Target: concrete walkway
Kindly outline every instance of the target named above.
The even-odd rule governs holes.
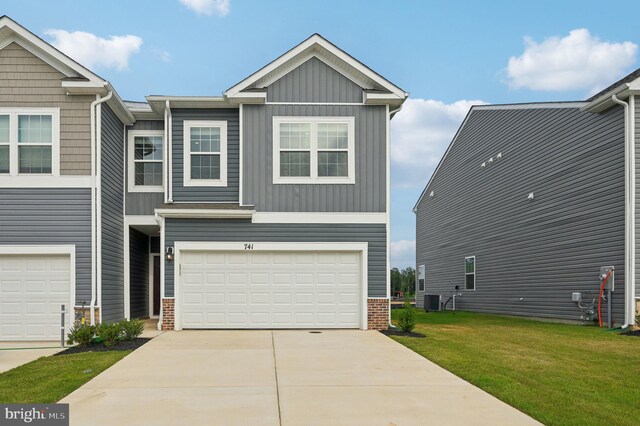
[[[113,425],[122,424],[177,425],[419,425],[430,424],[519,425],[538,424],[530,418],[379,333],[370,331],[324,331],[318,334],[304,331],[182,331],[163,333],[61,401],[70,404],[71,424]]]
[[[4,372],[42,357],[52,355],[62,350],[59,342],[44,341],[46,342],[0,342],[0,373]]]

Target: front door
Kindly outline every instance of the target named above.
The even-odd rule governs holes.
[[[152,315],[159,315],[160,311],[160,256],[154,256],[153,259],[153,310]]]

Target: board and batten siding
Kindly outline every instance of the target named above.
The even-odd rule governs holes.
[[[65,89],[61,85],[61,79],[66,76],[15,42],[0,50],[0,107],[60,107],[60,175],[91,175],[90,105],[95,98],[91,96],[67,95]]]
[[[239,201],[239,114],[238,109],[231,108],[223,109],[172,109],[172,146],[173,174],[172,178],[173,188],[173,202],[193,202],[197,203],[218,202],[233,203]],[[183,168],[184,158],[183,142],[184,138],[183,129],[184,120],[196,120],[227,121],[227,186],[223,187],[203,186],[184,186],[184,172]]]
[[[363,89],[358,85],[316,57],[312,57],[301,65],[267,87],[267,102],[303,102],[326,103],[361,103],[363,99]]]
[[[131,318],[144,318],[149,316],[149,306],[148,302],[149,294],[149,237],[145,234],[131,227],[129,237],[130,269],[130,314]]]
[[[101,104],[101,175],[101,211],[102,229],[101,254],[102,260],[101,313],[102,321],[108,322],[117,321],[124,317],[124,268],[123,264],[124,254],[124,233],[123,188],[124,177],[123,168],[125,145],[122,140],[123,134],[123,124],[107,104]]]
[[[248,205],[255,205],[257,211],[274,212],[386,212],[386,106],[328,105],[243,105],[243,202]],[[280,116],[322,116],[355,117],[355,184],[273,184],[273,118]]]
[[[571,298],[571,292],[596,292],[599,288],[599,271],[601,266],[612,265],[616,267],[613,317],[619,326],[624,317],[624,240],[625,230],[624,143],[624,117],[620,106],[598,114],[582,112],[577,108],[473,109],[417,207],[416,266],[426,265],[426,292],[417,293],[417,305],[422,307],[424,294],[441,294],[444,302],[451,294],[457,284],[463,295],[455,300],[457,309],[492,313],[579,321],[580,311]],[[464,263],[467,256],[476,256],[476,291],[466,291]],[[492,156],[494,162],[481,167]],[[534,200],[527,199],[529,192],[534,194]]]
[[[164,202],[164,193],[160,192],[128,192],[128,173],[125,173],[125,187],[127,190],[125,197],[125,207],[126,215],[155,215],[154,210]],[[125,143],[128,148],[129,138],[129,131],[134,130],[164,130],[164,120],[140,120],[135,122],[132,126],[127,126],[126,131]],[[128,171],[128,149],[125,148],[125,153],[127,164],[126,170]]]
[[[387,297],[386,282],[386,226],[382,224],[254,224],[247,220],[170,219],[165,219],[165,247],[172,247],[176,241],[246,242],[368,242],[368,297]],[[165,297],[174,297],[174,263],[165,261]]]
[[[80,305],[84,302],[87,306],[91,299],[91,190],[87,188],[0,188],[0,245],[43,245],[70,244],[75,245],[76,255],[76,304]]]

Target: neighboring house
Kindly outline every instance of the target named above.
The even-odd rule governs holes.
[[[154,317],[162,329],[205,328],[384,328],[389,321],[389,122],[408,94],[320,36],[314,35],[219,96],[148,96],[146,102],[123,102],[109,83],[5,16],[0,19],[0,340],[43,340],[60,336],[60,305],[80,311],[92,321],[114,321],[123,318]]]
[[[615,286],[612,298],[612,314],[616,325],[634,324],[637,288],[640,284],[636,269],[640,241],[636,240],[636,223],[640,218],[636,207],[636,189],[640,182],[636,176],[636,153],[640,150],[640,69],[584,102],[568,102],[473,106],[469,112],[414,208],[417,220],[416,245],[416,266],[422,279],[417,282],[417,302],[422,308],[425,294],[441,295],[444,303],[459,285],[461,296],[456,298],[456,308],[473,311],[577,321],[582,316],[578,304],[572,300],[572,293],[579,291],[586,302],[598,298],[600,267],[615,266]]]

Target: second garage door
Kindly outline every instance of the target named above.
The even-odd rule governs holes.
[[[294,252],[240,251],[232,252],[210,251],[184,251],[181,256],[181,270],[178,288],[180,295],[180,314],[182,328],[360,328],[362,295],[361,282],[360,252]]]

